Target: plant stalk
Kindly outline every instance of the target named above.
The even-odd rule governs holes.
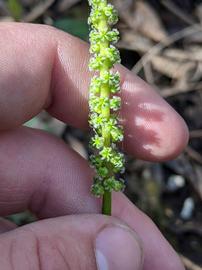
[[[111,210],[112,200],[112,193],[107,191],[106,190],[103,196],[102,207],[102,214],[106,215],[111,216],[112,208]]]
[[[90,112],[90,118],[89,122],[95,133],[90,143],[95,150],[95,155],[91,155],[91,161],[97,173],[94,178],[94,182],[92,186],[92,193],[98,197],[102,196],[102,213],[106,215],[111,215],[112,210],[112,191],[122,191],[124,187],[123,179],[118,179],[118,174],[123,172],[124,168],[124,161],[123,156],[119,151],[116,144],[117,143],[123,140],[123,135],[122,128],[118,123],[117,111],[121,108],[121,99],[116,95],[120,90],[120,77],[118,72],[114,73],[112,69],[116,63],[120,63],[120,56],[119,51],[115,48],[114,44],[118,41],[119,35],[118,31],[112,27],[117,23],[118,19],[117,12],[113,6],[106,0],[89,0],[91,8],[91,13],[89,18],[89,22],[91,26],[91,31],[90,38],[91,46],[90,51],[93,55],[89,63],[90,70],[96,72],[91,81],[89,102]]]

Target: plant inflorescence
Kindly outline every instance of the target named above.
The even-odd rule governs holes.
[[[120,90],[120,77],[119,73],[112,70],[115,64],[120,62],[120,53],[114,45],[119,40],[119,34],[118,30],[112,27],[118,22],[118,15],[113,5],[109,4],[106,0],[89,0],[91,11],[89,18],[89,23],[91,27],[90,38],[90,52],[92,56],[89,63],[89,68],[96,74],[92,78],[90,86],[89,103],[90,113],[89,122],[94,132],[94,136],[91,140],[90,144],[95,150],[95,154],[91,158],[91,162],[97,172],[92,187],[93,194],[97,196],[103,196],[103,207],[102,212],[107,215],[111,215],[111,192],[123,190],[124,186],[124,181],[118,177],[124,170],[124,155],[120,153],[116,145],[123,140],[123,130],[118,121],[118,112],[121,106],[121,98],[117,95]]]

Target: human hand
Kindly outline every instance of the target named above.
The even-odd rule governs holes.
[[[113,194],[113,218],[96,214],[100,212],[100,203],[89,192],[93,174],[87,161],[71,150],[60,140],[44,132],[20,126],[45,108],[53,116],[71,125],[81,128],[87,128],[88,110],[88,88],[90,77],[87,66],[88,60],[88,46],[83,42],[71,36],[47,26],[7,23],[0,23],[0,30],[0,172],[0,215],[4,216],[29,209],[35,213],[41,220],[35,223],[14,229],[14,225],[4,220],[0,220],[0,269],[5,270],[18,269],[55,270],[78,269],[91,270],[96,269],[96,257],[101,270],[163,270],[180,270],[184,269],[177,255],[150,219],[134,206],[123,194],[117,193]],[[161,161],[172,158],[178,155],[187,143],[188,135],[187,128],[180,116],[154,91],[148,85],[121,66],[118,66],[122,80],[122,98],[123,102],[122,115],[125,132],[124,150],[138,158],[153,161]]]

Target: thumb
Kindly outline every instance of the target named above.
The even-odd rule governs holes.
[[[10,270],[14,269],[27,270],[27,269],[46,270],[58,269],[63,270],[124,270],[138,270],[142,269],[142,250],[138,239],[133,231],[116,219],[111,217],[107,217],[100,215],[77,215],[39,221],[0,235],[0,264],[4,270]]]
[[[143,265],[143,261],[142,250],[139,243],[138,239],[132,230],[131,230],[124,225],[113,224],[113,225],[105,227],[102,231],[99,232],[96,239],[95,250],[97,265],[99,270],[138,270],[142,269]]]

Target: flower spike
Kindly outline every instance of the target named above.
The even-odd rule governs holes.
[[[95,154],[91,158],[91,165],[95,168],[96,174],[92,188],[92,193],[96,196],[103,196],[103,213],[109,215],[111,214],[111,191],[121,191],[124,187],[124,181],[116,177],[124,171],[124,155],[117,150],[116,143],[123,141],[123,129],[118,123],[118,112],[121,107],[121,98],[117,95],[120,90],[120,74],[111,70],[115,64],[120,63],[120,53],[114,45],[119,40],[119,31],[112,26],[118,22],[118,14],[113,5],[109,4],[107,0],[89,0],[89,4],[91,7],[91,11],[88,22],[89,22],[91,28],[90,37],[90,48],[91,58],[89,64],[89,69],[97,74],[91,79],[89,99],[89,108],[90,112],[89,119],[89,123],[94,132],[94,136],[90,142],[90,146],[95,149]]]

